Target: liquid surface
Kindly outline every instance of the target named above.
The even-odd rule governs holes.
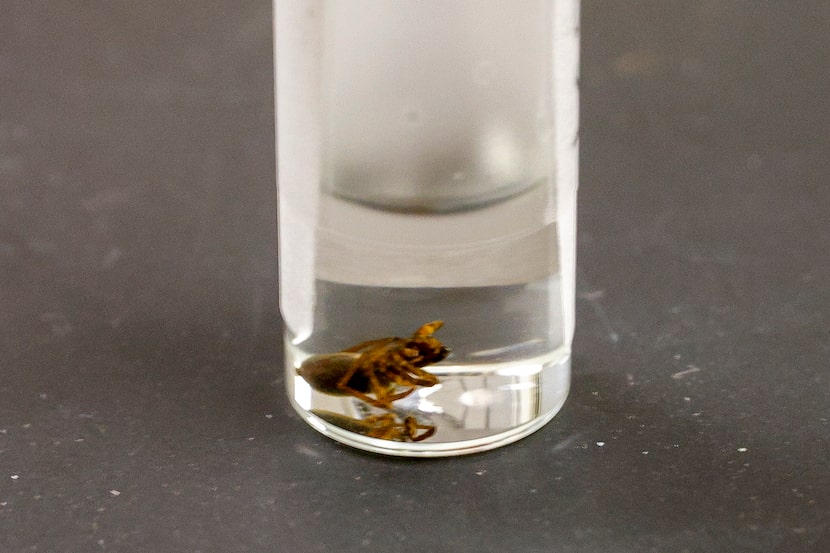
[[[520,284],[537,281],[558,272],[559,257],[555,199],[550,181],[538,181],[536,185],[520,194],[485,206],[449,213],[390,211],[348,201],[326,194],[321,196],[317,229],[315,272],[318,279],[351,284],[387,287],[448,288],[479,287]]]

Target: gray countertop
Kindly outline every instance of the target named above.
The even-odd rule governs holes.
[[[5,0],[0,18],[0,552],[324,551],[817,552],[830,549],[830,157],[828,151],[830,72],[830,11],[826,2],[668,1],[584,1],[577,322],[572,393],[562,412],[542,430],[511,446],[479,455],[426,461],[393,459],[359,453],[317,434],[294,414],[283,391],[281,329],[277,310],[271,14],[268,1],[150,2],[37,2]]]

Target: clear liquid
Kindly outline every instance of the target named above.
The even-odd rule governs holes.
[[[403,455],[435,455],[483,450],[521,437],[549,420],[563,404],[568,392],[570,369],[568,349],[553,339],[549,329],[558,323],[540,309],[557,285],[554,279],[522,285],[483,288],[396,289],[353,286],[321,281],[316,284],[321,305],[327,306],[318,316],[329,325],[298,345],[293,345],[290,335],[287,341],[289,395],[304,416],[314,410],[334,412],[361,420],[381,411],[350,396],[335,396],[315,391],[294,371],[308,355],[340,350],[365,339],[383,337],[392,332],[403,337],[437,314],[446,324],[436,335],[452,349],[451,357],[426,369],[440,378],[439,385],[421,389],[395,403],[393,411],[400,417],[414,416],[419,423],[436,426],[436,435],[422,442],[406,443],[374,439],[348,432],[317,419],[312,425],[341,441],[380,452],[392,452]]]
[[[315,280],[310,327],[286,334],[288,392],[295,406],[315,427],[339,441],[380,452],[415,456],[432,456],[482,451],[517,439],[546,423],[564,403],[569,384],[570,358],[563,319],[563,291],[559,274],[556,222],[545,222],[546,209],[537,209],[538,219],[527,206],[537,206],[547,187],[541,184],[521,196],[485,207],[453,214],[433,215],[390,212],[328,197],[318,232],[317,274],[329,277]],[[401,420],[412,415],[420,424],[436,427],[434,436],[419,442],[402,442],[370,438],[314,416],[313,411],[324,411],[359,420],[386,412],[352,396],[317,392],[296,371],[310,355],[337,352],[364,341],[391,336],[408,337],[423,324],[438,319],[445,323],[434,335],[451,349],[450,357],[425,369],[439,377],[439,385],[422,388],[393,404],[391,411]],[[512,221],[514,232],[500,232],[502,226]],[[361,232],[360,220],[371,232]],[[397,281],[397,286],[379,285]]]

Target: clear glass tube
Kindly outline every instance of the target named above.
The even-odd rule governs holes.
[[[470,453],[508,444],[543,426],[565,402],[570,378],[570,345],[573,333],[578,107],[578,0],[274,0],[279,224],[280,300],[285,329],[287,391],[296,410],[316,429],[343,443],[375,452],[409,456],[434,456]]]

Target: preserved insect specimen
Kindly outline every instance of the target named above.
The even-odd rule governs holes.
[[[432,335],[443,325],[443,321],[434,321],[423,325],[408,338],[390,337],[366,341],[336,353],[311,356],[303,362],[297,371],[313,388],[321,392],[334,395],[351,395],[376,407],[389,409],[394,401],[406,397],[418,387],[430,387],[439,383],[438,377],[422,369],[444,359],[449,353],[449,349]]]
[[[406,416],[401,423],[393,413],[386,413],[378,415],[374,415],[361,419],[354,418],[324,410],[311,410],[313,414],[334,425],[358,434],[381,439],[404,442],[408,441],[417,442],[432,436],[436,430],[435,426],[419,424],[414,416]]]

